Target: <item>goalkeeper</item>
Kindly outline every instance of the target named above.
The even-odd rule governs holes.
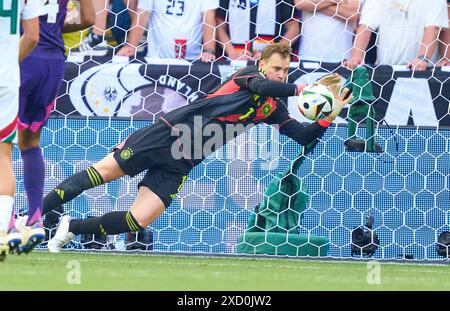
[[[289,46],[279,43],[269,44],[263,51],[258,66],[249,66],[235,73],[224,82],[202,98],[189,105],[170,112],[153,124],[135,131],[109,155],[85,170],[73,175],[62,182],[44,198],[43,215],[51,212],[55,215],[63,213],[62,205],[73,199],[86,190],[117,179],[125,175],[134,176],[144,171],[148,170],[138,186],[138,194],[129,211],[115,211],[107,213],[102,216],[82,220],[72,219],[68,216],[62,217],[55,235],[48,243],[49,252],[57,252],[77,235],[84,233],[109,235],[142,230],[159,217],[176,195],[189,172],[207,156],[237,135],[224,135],[231,128],[235,129],[237,124],[246,129],[261,122],[279,126],[279,131],[302,145],[306,145],[321,137],[326,129],[340,112],[344,105],[351,100],[347,89],[340,88],[340,76],[336,74],[326,76],[317,82],[328,86],[335,96],[335,106],[330,115],[326,118],[305,126],[289,116],[286,104],[277,97],[296,96],[305,85],[297,85],[286,82],[290,61],[291,50]],[[211,137],[211,131],[205,135],[205,127],[221,130],[223,134],[220,143],[215,142],[207,151],[206,144]]]

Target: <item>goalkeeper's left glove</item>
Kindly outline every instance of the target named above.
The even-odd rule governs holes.
[[[340,85],[342,77],[337,73],[331,73],[333,74],[326,75],[314,83],[324,85],[327,87],[329,87],[336,84]]]
[[[313,83],[314,84],[321,84],[327,87],[328,88],[333,85],[337,85],[336,84],[340,85],[342,76],[338,75],[340,74],[334,73],[325,76]],[[304,88],[308,85],[300,83],[297,85],[297,89],[296,96],[299,96]]]

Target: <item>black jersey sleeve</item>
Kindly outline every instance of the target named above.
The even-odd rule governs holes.
[[[289,137],[294,140],[298,143],[304,146],[309,144],[318,138],[322,137],[326,130],[326,127],[323,127],[316,122],[306,126],[302,124],[296,120],[290,117],[287,108],[283,102],[277,100],[277,108],[272,114],[265,122],[272,125],[277,125],[280,133]]]
[[[279,97],[284,97],[295,96],[297,93],[297,86],[292,83],[286,83],[274,81],[271,81],[261,77],[256,77],[249,79],[248,84],[251,91],[262,96]]]
[[[297,93],[297,88],[296,84],[291,83],[287,83],[267,80],[263,75],[259,73],[256,66],[252,66],[243,70],[235,75],[233,79],[234,81],[239,87],[249,89],[252,93],[262,95],[260,96],[280,97],[284,97],[295,96]]]

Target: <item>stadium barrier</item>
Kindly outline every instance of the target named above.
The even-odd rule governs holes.
[[[216,62],[212,65],[201,62],[190,63],[160,60],[148,63],[142,58],[130,62],[111,62],[111,57],[95,57],[91,59],[86,57],[75,62],[67,62],[65,77],[55,109],[54,113],[61,116],[72,115],[115,117],[116,116],[142,118],[153,121],[154,117],[191,102],[217,85],[231,73],[248,64],[244,62]],[[376,98],[374,105],[376,113],[375,119],[380,121],[384,118],[389,125],[443,126],[450,126],[450,117],[448,106],[450,95],[450,73],[441,69],[413,72],[400,68],[388,66],[368,67],[369,75],[372,82],[373,91]],[[336,72],[347,78],[351,71],[331,63],[319,63],[303,62],[292,64],[289,75],[289,82],[311,83],[327,73]],[[290,111],[296,119],[307,121],[296,110]],[[345,108],[342,115],[348,113]]]

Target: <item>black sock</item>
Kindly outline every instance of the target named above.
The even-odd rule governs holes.
[[[44,204],[42,214],[44,215],[52,211],[58,211],[59,213],[63,213],[62,205],[65,203],[70,201],[76,197],[81,193],[86,190],[100,185],[104,183],[104,182],[101,176],[93,167],[90,167],[85,170],[81,172],[75,174],[69,177],[62,182],[53,190],[45,196],[44,200]]]
[[[130,211],[126,212],[122,211],[117,211],[113,212],[107,213],[100,217],[96,217],[80,220],[75,219],[71,221],[69,227],[69,231],[76,235],[80,234],[89,233],[99,235],[111,235],[123,233],[128,232],[136,232],[140,231],[144,229],[138,223],[133,216]]]

